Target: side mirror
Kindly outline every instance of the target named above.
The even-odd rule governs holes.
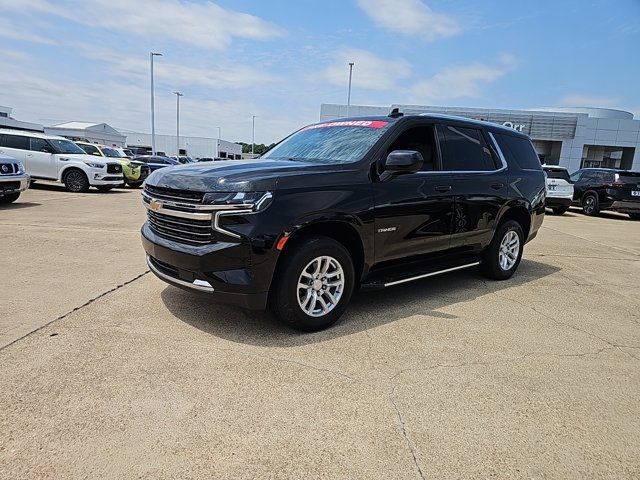
[[[420,152],[409,150],[393,150],[387,157],[384,164],[384,170],[380,177],[384,181],[396,175],[411,173],[414,173],[418,171],[423,167],[424,160]]]

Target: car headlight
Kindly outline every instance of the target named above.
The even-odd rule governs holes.
[[[271,203],[272,193],[263,191],[261,192],[222,192],[208,193],[204,195],[203,203],[210,205],[228,206],[232,209],[244,209],[257,211],[265,208]]]
[[[91,162],[83,162],[87,165],[93,168],[101,169],[104,168],[105,165],[101,163]]]
[[[18,161],[17,164],[17,174],[24,174],[26,171],[24,166],[22,162]]]

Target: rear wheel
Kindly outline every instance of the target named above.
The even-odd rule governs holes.
[[[588,193],[583,196],[582,202],[582,206],[584,214],[590,216],[595,216],[599,214],[599,204],[597,195],[593,193]]]
[[[489,278],[497,280],[505,280],[509,278],[514,274],[518,267],[522,257],[524,242],[524,237],[522,229],[519,223],[513,220],[507,220],[499,226],[489,247],[485,250],[480,267],[483,274]]]
[[[640,213],[628,213],[629,217],[633,220],[640,220]]]
[[[5,194],[4,196],[0,196],[0,204],[7,204],[11,203],[15,201],[19,198],[20,194],[20,192],[16,192],[18,193]]]
[[[88,191],[90,186],[88,179],[85,173],[81,170],[74,168],[66,171],[64,175],[63,181],[67,190],[71,192],[79,193],[83,193]]]
[[[287,253],[274,281],[274,288],[270,300],[270,307],[279,319],[293,328],[304,331],[316,331],[324,329],[335,323],[345,311],[353,291],[354,283],[354,268],[350,254],[342,244],[330,238],[318,236],[306,238],[299,242]]]
[[[559,207],[553,207],[552,210],[556,215],[563,215],[567,211],[569,207],[567,206],[563,206]]]

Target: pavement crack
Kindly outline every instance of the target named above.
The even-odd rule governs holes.
[[[389,399],[395,411],[398,422],[400,427],[400,431],[412,456],[413,462],[416,468],[418,473],[423,480],[427,479],[426,478],[422,470],[418,461],[415,448],[408,435],[405,421],[403,416],[397,404],[395,397],[396,385],[393,385],[389,393]],[[394,377],[400,374],[400,372],[394,376]]]
[[[82,309],[109,294],[136,281],[151,272],[147,270],[128,280],[93,297],[81,305],[53,319],[33,330],[27,333],[5,345],[0,347],[0,351],[1,351],[23,339],[32,334],[37,332],[54,323],[67,317],[73,313]]]

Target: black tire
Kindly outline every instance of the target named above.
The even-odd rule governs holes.
[[[108,192],[114,188],[113,186],[103,185],[95,187],[101,192]]]
[[[594,193],[590,192],[585,194],[582,199],[582,208],[585,215],[590,216],[596,216],[600,213],[598,196]]]
[[[17,193],[6,194],[2,196],[0,196],[0,204],[7,204],[11,203],[15,201],[19,198],[20,194],[20,192],[15,192]]]
[[[143,181],[130,181],[132,182],[127,182],[127,185],[131,188],[132,188],[136,189],[141,187],[143,183]]]
[[[507,220],[500,224],[494,235],[492,242],[483,254],[480,269],[483,274],[490,279],[499,280],[505,280],[511,277],[517,269],[520,263],[522,256],[524,244],[524,235],[521,227],[519,223],[513,220]],[[503,241],[510,232],[516,232],[518,239],[518,250],[515,262],[506,269],[501,265],[500,256]]]
[[[635,220],[640,220],[640,213],[628,213],[630,219]]]
[[[568,211],[569,207],[567,206],[562,206],[560,207],[553,207],[552,210],[553,211],[555,215],[562,215]]]
[[[66,171],[63,178],[63,181],[67,190],[71,192],[78,193],[84,193],[88,191],[90,186],[89,181],[86,175],[82,170],[75,168],[71,168]]]
[[[330,238],[321,236],[315,236],[302,239],[294,244],[288,246],[290,250],[285,250],[285,257],[280,265],[272,283],[273,287],[270,297],[270,307],[274,314],[284,323],[298,330],[309,332],[322,330],[334,324],[346,310],[352,294],[354,285],[354,269],[352,259],[347,249],[340,243]],[[306,298],[307,293],[300,293],[302,289],[298,289],[298,283],[305,269],[309,272],[313,269],[312,263],[322,257],[331,257],[343,271],[341,276],[337,267],[329,271],[334,273],[338,282],[341,277],[343,281],[340,295],[335,305],[329,303],[330,310],[323,314],[319,313],[323,310],[322,302],[327,303],[328,295],[334,295],[338,292],[340,287],[330,285],[326,294],[327,287],[322,287],[316,292],[314,285],[313,275],[309,275],[309,292],[315,292],[318,300],[309,296],[308,306],[312,311],[318,304],[318,316],[313,316],[304,311],[300,304],[299,295]],[[317,278],[318,282],[323,283],[327,277]]]

